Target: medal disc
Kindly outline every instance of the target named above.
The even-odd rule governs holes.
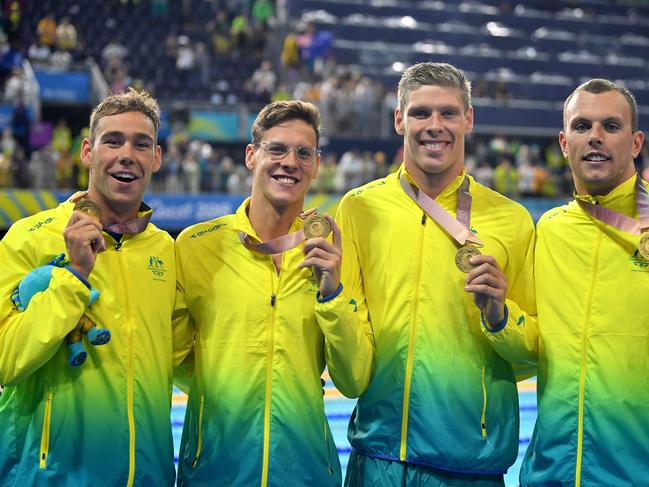
[[[470,263],[470,258],[477,255],[481,254],[478,248],[472,245],[466,245],[458,248],[455,258],[455,262],[459,270],[465,273],[469,272],[473,269],[474,265]]]
[[[645,232],[641,234],[641,235],[638,247],[640,253],[644,258],[649,260],[649,232]]]
[[[326,218],[320,215],[316,214],[311,214],[306,220],[304,224],[304,234],[307,239],[311,238],[320,237],[326,238],[329,234],[331,230],[330,224]]]
[[[99,218],[101,215],[101,209],[95,201],[88,199],[82,199],[75,203],[74,209],[95,217]]]

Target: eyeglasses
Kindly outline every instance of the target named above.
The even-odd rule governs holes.
[[[315,162],[316,156],[320,155],[321,151],[315,147],[305,146],[292,146],[278,142],[267,141],[257,144],[264,148],[273,161],[280,161],[286,158],[290,150],[294,150],[298,161],[305,166],[310,166]]]

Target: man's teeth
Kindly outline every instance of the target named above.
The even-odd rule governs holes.
[[[585,159],[590,161],[597,162],[604,161],[608,159],[608,157],[601,155],[590,155],[585,157]]]
[[[136,179],[135,175],[130,173],[126,173],[121,172],[113,174],[113,178],[114,177],[121,180],[131,181]]]
[[[277,181],[288,184],[293,184],[297,183],[297,180],[295,178],[278,176],[276,178]]]
[[[424,143],[424,146],[430,149],[437,150],[443,149],[446,145],[446,143],[444,142],[438,142],[436,143]]]

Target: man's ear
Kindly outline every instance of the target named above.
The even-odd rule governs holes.
[[[88,138],[83,138],[80,154],[80,158],[83,164],[89,169],[91,165],[91,161],[92,143]]]
[[[255,156],[255,146],[251,144],[246,145],[245,163],[246,167],[251,171],[254,172],[255,167],[256,163]]]
[[[559,144],[563,155],[566,159],[568,158],[568,154],[566,136],[564,131],[560,131],[559,138]]]
[[[404,134],[404,120],[399,107],[396,107],[394,113],[394,126],[397,134],[403,136]]]

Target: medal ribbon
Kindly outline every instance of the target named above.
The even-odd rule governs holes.
[[[250,236],[244,232],[239,232],[239,238],[242,244],[251,250],[270,255],[281,253],[296,247],[306,238],[302,229],[295,231],[265,242],[256,243],[252,242]],[[318,210],[314,208],[300,214],[299,218],[304,219]]]
[[[637,235],[649,229],[649,193],[643,183],[639,175],[637,175],[635,184],[636,200],[636,205],[639,217],[638,219],[627,216],[605,207],[577,199],[577,202],[583,210],[598,220],[603,222],[625,232]]]
[[[469,185],[469,181],[466,175],[457,192],[457,219],[454,218],[432,198],[419,189],[415,189],[407,180],[403,172],[400,177],[400,184],[407,195],[427,214],[437,223],[462,246],[469,242],[483,247],[483,242],[474,234],[469,230],[470,224],[470,217],[472,201],[472,197],[468,189]]]
[[[152,215],[152,211],[148,211],[148,213],[126,221],[121,223],[114,223],[103,226],[103,229],[114,233],[128,235],[135,235],[144,231],[148,224]],[[71,200],[74,203],[87,197],[87,192],[83,192]],[[151,210],[148,206],[143,203],[144,211]]]

